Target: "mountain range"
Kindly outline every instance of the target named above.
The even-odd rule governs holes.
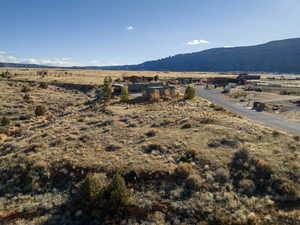
[[[112,66],[99,67],[95,66],[79,67],[75,67],[78,69],[98,69],[121,70],[138,70],[161,71],[185,71],[196,72],[200,71],[207,72],[231,72],[235,71],[252,72],[266,72],[289,73],[300,73],[300,38],[295,38],[285,40],[273,41],[263,44],[252,46],[215,48],[193,53],[181,54],[165,58],[146,62],[136,65]],[[45,68],[48,66],[20,64],[0,63],[1,66]]]

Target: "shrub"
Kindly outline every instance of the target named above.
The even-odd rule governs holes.
[[[300,141],[300,136],[294,136],[293,139],[298,142]]]
[[[223,107],[215,104],[210,104],[210,107],[214,109],[216,111],[223,111],[221,112],[226,111]]]
[[[216,122],[217,121],[216,116],[212,113],[206,112],[202,112],[199,116],[199,117],[198,121],[202,124],[211,124]]]
[[[278,194],[286,196],[290,198],[295,198],[299,197],[299,193],[297,188],[296,187],[292,182],[288,180],[283,178],[284,179],[279,179],[274,182],[274,187],[278,193]]]
[[[216,148],[222,146],[227,146],[232,148],[237,147],[239,143],[238,144],[238,140],[234,139],[226,138],[222,138],[220,139],[214,139],[209,141],[208,143],[208,147]]]
[[[10,119],[6,117],[3,117],[1,120],[1,124],[2,126],[6,126],[10,124]]]
[[[164,149],[162,145],[153,143],[149,144],[149,145],[144,147],[144,152],[147,153],[151,154],[153,150],[154,151],[158,151],[163,152]]]
[[[239,186],[239,191],[244,194],[249,195],[250,195],[254,193],[256,189],[256,185],[255,184],[252,180],[248,179],[242,179],[241,181],[240,179]]]
[[[43,89],[47,89],[48,88],[48,84],[44,82],[43,82],[38,86]]]
[[[274,172],[270,164],[264,160],[260,159],[256,159],[250,156],[247,150],[243,149],[234,154],[234,156],[230,165],[230,173],[233,179],[233,183],[238,189],[241,192],[248,195],[253,194],[261,194],[284,195],[290,197],[294,197],[298,196],[296,185],[291,181],[292,180],[279,178]]]
[[[186,185],[189,189],[199,191],[203,185],[203,180],[199,175],[193,174],[189,176],[188,177],[186,181]]]
[[[192,173],[193,169],[191,164],[189,163],[180,163],[175,170],[175,175],[181,178],[186,178]]]
[[[121,145],[115,144],[111,144],[106,147],[106,151],[116,151],[121,149],[123,147]]]
[[[91,174],[87,175],[80,187],[80,200],[83,205],[87,207],[95,207],[99,204],[103,194],[104,194],[108,185],[108,181],[106,175],[102,173],[97,173],[95,174]]]
[[[32,90],[27,86],[23,86],[21,90],[21,92],[28,92]]]
[[[215,178],[217,182],[218,181],[220,183],[225,184],[229,179],[229,174],[228,170],[223,168],[220,168],[216,170]]]
[[[29,94],[25,94],[23,98],[25,102],[30,102],[32,100]]]
[[[194,98],[195,96],[195,89],[192,87],[190,86],[186,88],[185,92],[184,99],[190,100]]]
[[[129,96],[128,95],[128,86],[123,86],[121,92],[121,101],[124,102],[128,101]]]
[[[277,131],[275,130],[273,132],[272,130],[272,135],[273,137],[277,137],[281,134]]]
[[[145,135],[148,137],[152,137],[156,136],[156,131],[152,129],[153,130],[148,131]]]
[[[45,106],[41,105],[40,105],[36,107],[35,111],[35,115],[37,116],[41,116],[45,114],[46,112],[47,111]]]
[[[103,94],[103,98],[104,102],[109,102],[111,100],[112,94],[112,81],[111,77],[105,77],[104,81]]]
[[[129,204],[130,200],[130,192],[128,188],[127,190],[126,184],[124,179],[121,175],[117,174],[113,177],[113,178],[109,188],[110,195],[109,196],[109,207],[111,207],[111,210],[115,211],[120,209],[125,206]]]
[[[160,93],[159,90],[155,89],[151,94],[150,92],[149,101],[152,102],[158,102],[159,101],[161,96],[160,97]]]
[[[192,127],[192,124],[189,122],[185,123],[181,128],[183,129],[187,129]]]
[[[170,89],[164,89],[163,92],[163,94],[165,98],[169,98],[172,97]]]

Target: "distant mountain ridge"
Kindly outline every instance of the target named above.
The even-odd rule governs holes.
[[[55,67],[58,68],[94,69],[127,70],[138,70],[161,71],[176,71],[180,72],[184,71],[197,72],[231,72],[235,71],[252,72],[267,72],[290,73],[300,73],[300,38],[294,38],[285,40],[273,41],[263,44],[252,46],[221,48],[215,48],[193,53],[181,54],[157,60],[148,61],[137,65],[111,66],[97,67],[98,66],[75,67]],[[0,66],[13,67],[42,68],[56,68],[53,66],[47,66],[30,64],[0,63]]]
[[[277,41],[272,41],[265,44],[252,46],[223,48],[215,48],[193,53],[181,54],[157,60],[149,61],[136,65],[115,66],[107,67],[102,67],[102,69],[131,70],[143,70],[174,71],[187,71],[196,72],[200,71],[215,72],[230,72],[234,71],[257,72],[268,72],[291,73],[300,73],[300,38],[295,38],[293,39],[289,39]]]

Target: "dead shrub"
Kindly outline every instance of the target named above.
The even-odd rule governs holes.
[[[1,126],[8,126],[10,123],[11,122],[9,118],[5,117],[2,117],[1,121],[0,122]]]
[[[299,142],[300,140],[300,136],[294,136],[293,139],[297,142]]]
[[[27,86],[23,86],[21,90],[21,92],[27,93],[25,92],[29,92],[32,90]]]
[[[222,112],[226,111],[223,107],[215,104],[210,104],[210,107],[216,111],[221,111]]]
[[[239,98],[243,98],[247,97],[248,93],[240,90],[233,90],[235,91],[231,91],[228,95],[229,96],[232,98],[236,98],[235,99]]]
[[[30,95],[29,94],[25,94],[23,98],[25,102],[29,103],[30,101],[31,103],[32,99]]]
[[[186,185],[189,189],[197,191],[201,190],[202,185],[203,187],[203,182],[204,182],[202,178],[198,175],[196,174],[193,174],[189,175],[186,181]]]
[[[146,133],[145,135],[148,137],[152,137],[156,136],[157,131],[153,129],[147,132]]]
[[[215,114],[208,112],[202,112],[199,116],[199,118],[197,120],[202,124],[212,124],[216,122],[217,120],[216,116],[215,115]]]
[[[160,98],[161,98],[159,90],[155,89],[156,90],[152,90],[154,91],[150,93],[149,97],[149,101],[152,102],[159,102]]]
[[[280,134],[280,132],[274,130],[273,132],[272,130],[272,136],[274,137],[278,137]]]
[[[37,116],[41,116],[45,115],[46,111],[47,111],[46,107],[42,105],[38,105],[35,110],[35,115]]]
[[[215,148],[217,148],[223,146],[227,146],[233,148],[237,147],[239,144],[238,140],[229,138],[222,138],[220,139],[215,139],[209,140],[208,144],[207,142],[208,147]]]
[[[105,148],[107,152],[108,151],[116,151],[121,149],[123,147],[121,145],[117,144],[112,144],[110,145]]]
[[[189,163],[180,163],[175,170],[175,175],[178,177],[183,178],[187,178],[191,173],[192,175],[193,169],[193,168],[191,164]]]
[[[154,151],[156,151],[163,152],[164,150],[163,146],[159,144],[152,143],[146,146],[144,146],[144,152],[146,153],[150,153],[150,154]]]
[[[180,128],[184,129],[188,129],[192,127],[192,124],[189,122],[186,123]]]

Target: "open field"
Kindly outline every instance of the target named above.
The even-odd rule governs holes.
[[[36,75],[37,71],[42,71],[45,69],[30,69],[8,68],[0,68],[0,74],[3,72],[8,71],[13,74],[17,74],[17,76],[14,76],[13,79],[30,80],[34,81],[38,79],[38,81],[51,82],[56,81],[62,83],[69,83],[82,84],[97,85],[102,84],[105,76],[109,76],[113,79],[121,78],[124,76],[149,76],[153,77],[157,75],[162,78],[179,77],[208,77],[221,76],[232,77],[235,75],[222,75],[218,73],[213,73],[179,72],[162,72],[140,71],[125,71],[103,70],[75,70],[71,69],[67,70],[59,69],[46,69],[46,71],[49,71],[49,75],[48,75],[43,78]],[[64,73],[67,72],[67,74]]]
[[[105,76],[110,76],[114,79],[128,75],[169,77],[178,76],[215,76],[219,74],[112,71],[96,71],[70,70],[70,74],[59,73],[39,78],[34,73],[32,69],[24,71],[17,70],[12,73],[18,74],[10,79],[0,78],[0,119],[6,117],[11,122],[0,127],[0,223],[9,224],[108,224],[162,224],[235,225],[300,224],[300,137],[268,128],[229,112],[201,98],[185,101],[181,97],[155,103],[140,102],[131,100],[123,104],[117,96],[107,105],[95,101],[99,87],[94,85],[101,85]],[[109,211],[110,206],[106,201],[109,197],[103,195],[100,202],[91,206],[87,199],[82,199],[81,190],[83,181],[87,174],[106,174],[108,181],[117,173],[124,177],[130,197],[129,202],[118,211]],[[45,106],[45,115],[35,116],[36,106]],[[41,82],[51,83],[43,86]],[[88,89],[84,85],[92,85]]]

